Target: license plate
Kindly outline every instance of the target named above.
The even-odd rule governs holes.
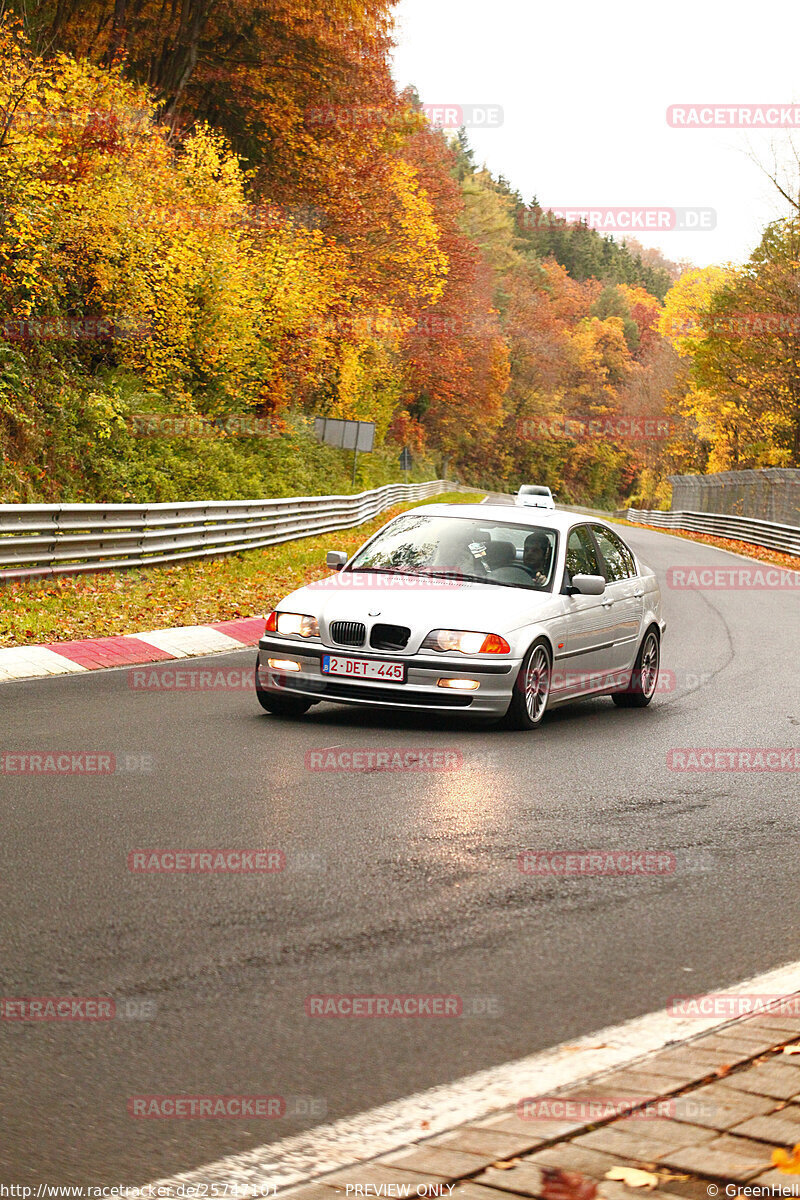
[[[322,672],[326,674],[396,683],[404,683],[406,679],[406,668],[404,663],[375,660],[365,660],[346,658],[330,655],[324,655],[322,661]]]

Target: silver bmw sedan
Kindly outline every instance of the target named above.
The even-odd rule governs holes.
[[[435,711],[499,718],[512,729],[534,729],[553,705],[587,696],[609,694],[620,707],[646,707],[656,690],[664,625],[658,580],[608,523],[576,513],[482,504],[459,505],[431,504],[406,512],[386,524],[348,560],[344,552],[328,551],[327,563],[336,573],[290,593],[268,617],[256,664],[256,694],[263,708],[276,715],[299,716],[319,701]]]

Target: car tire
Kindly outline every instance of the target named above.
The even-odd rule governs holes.
[[[545,714],[549,698],[552,674],[552,659],[548,643],[543,639],[538,639],[527,651],[515,680],[512,698],[502,723],[507,728],[518,730],[531,730],[539,727]]]
[[[630,683],[625,690],[612,693],[612,698],[617,707],[630,708],[642,708],[648,706],[656,690],[660,666],[660,637],[656,626],[651,626],[647,631],[640,646],[631,674]]]
[[[315,702],[303,697],[286,696],[276,692],[264,690],[260,685],[257,665],[255,676],[255,687],[257,699],[264,710],[276,716],[295,717],[303,716]]]

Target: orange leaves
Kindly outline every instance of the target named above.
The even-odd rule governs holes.
[[[788,1174],[800,1174],[800,1142],[794,1146],[793,1150],[789,1151],[782,1149],[773,1150],[772,1159],[773,1164],[781,1171]]]
[[[301,409],[375,420],[382,437],[396,412],[407,412],[409,443],[421,450],[425,436],[449,451],[498,427],[508,378],[507,354],[493,302],[490,272],[460,226],[463,204],[450,149],[405,95],[396,93],[387,61],[391,23],[390,0],[332,0],[323,11],[300,0],[234,0],[222,7],[191,0],[171,11],[151,1],[91,0],[82,6],[59,6],[41,43],[63,49],[47,66],[18,44],[19,80],[32,65],[36,78],[35,119],[15,150],[15,181],[28,180],[13,244],[0,252],[0,279],[9,278],[22,314],[42,309],[128,320],[145,326],[148,336],[102,347],[105,362],[135,370],[177,410]],[[430,313],[458,326],[454,336],[445,337],[425,323]],[[268,221],[249,221],[251,211],[270,214]],[[23,213],[40,214],[24,226]]]

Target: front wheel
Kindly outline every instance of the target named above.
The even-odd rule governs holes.
[[[627,689],[612,694],[613,702],[620,707],[646,707],[650,702],[655,692],[660,668],[660,640],[655,629],[651,627],[646,634],[640,647]]]
[[[286,696],[272,691],[267,691],[261,688],[259,678],[259,671],[257,665],[255,676],[255,687],[257,699],[264,710],[278,716],[294,717],[303,715],[312,705],[314,701],[301,697]]]
[[[513,696],[504,720],[506,727],[519,730],[530,730],[538,727],[544,717],[550,692],[552,669],[551,659],[546,643],[542,640],[533,644],[526,654],[515,682]]]

